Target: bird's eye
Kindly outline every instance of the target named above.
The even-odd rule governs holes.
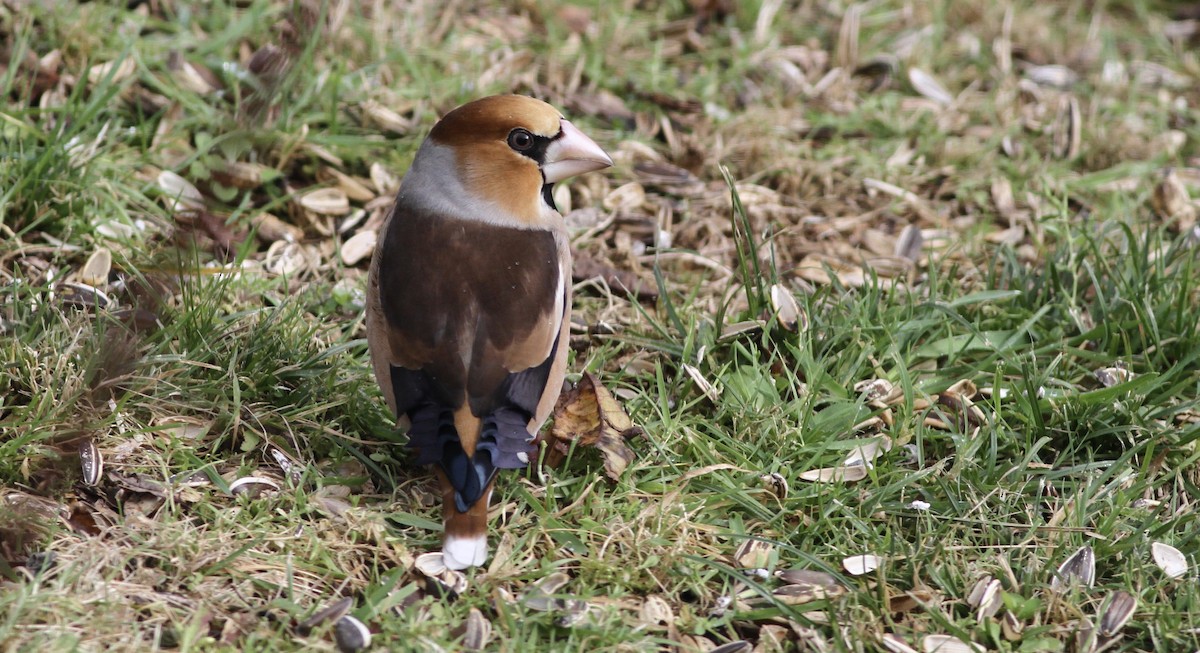
[[[534,136],[528,131],[521,128],[517,128],[510,132],[507,139],[508,145],[513,149],[519,152],[529,151],[534,146]]]

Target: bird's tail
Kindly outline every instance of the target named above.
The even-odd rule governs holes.
[[[459,510],[459,502],[456,497],[457,491],[441,467],[434,466],[443,492],[443,515],[444,519],[443,558],[446,565],[452,569],[463,569],[474,566],[480,566],[487,560],[488,552],[487,540],[488,510],[489,501],[494,485],[494,474],[487,484],[478,500],[470,504],[465,512]]]

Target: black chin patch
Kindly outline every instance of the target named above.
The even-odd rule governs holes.
[[[542,187],[542,195],[543,199],[548,206],[556,211],[558,210],[553,198],[553,184],[549,183],[544,183]]]

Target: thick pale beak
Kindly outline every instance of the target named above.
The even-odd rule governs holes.
[[[561,135],[554,139],[548,147],[542,169],[546,183],[554,183],[580,174],[613,166],[613,161],[598,145],[564,118],[561,122]]]

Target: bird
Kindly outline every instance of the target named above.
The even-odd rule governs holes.
[[[571,303],[571,253],[564,219],[555,206],[552,192],[555,182],[614,165],[608,154],[550,104],[525,95],[495,95],[466,103],[443,115],[420,145],[381,230],[368,277],[366,327],[373,372],[398,425],[405,428],[417,464],[432,465],[443,495],[443,563],[459,571],[487,561],[488,504],[500,469],[524,469],[536,451],[535,438],[556,403],[565,380]]]

